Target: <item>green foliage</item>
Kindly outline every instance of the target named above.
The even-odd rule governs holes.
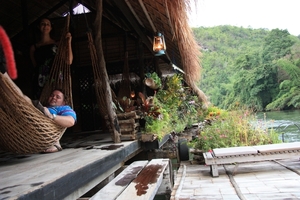
[[[259,126],[261,125],[252,126],[249,122],[254,120],[255,116],[248,110],[237,110],[228,112],[223,110],[221,111],[216,111],[215,113],[223,113],[219,115],[215,115],[214,119],[210,125],[206,125],[203,129],[199,134],[197,139],[193,141],[189,144],[191,147],[205,151],[208,151],[217,148],[233,147],[242,146],[248,146],[266,144],[279,143],[280,141],[278,135],[275,131],[271,129],[265,128],[267,126]]]
[[[295,65],[290,61],[286,59],[282,58],[284,59],[280,59],[275,63],[277,64],[279,73],[278,78],[281,82],[279,86],[279,92],[276,97],[274,101],[270,103],[266,106],[266,110],[280,110],[291,107],[296,108],[300,108],[299,98],[300,90],[300,68]]]
[[[164,135],[173,131],[178,133],[189,127],[193,124],[203,120],[203,112],[201,109],[201,105],[198,101],[197,95],[192,94],[191,90],[183,85],[183,79],[182,75],[176,74],[170,77],[167,77],[162,88],[157,92],[153,98],[153,102],[149,104],[143,95],[141,97],[143,102],[142,110],[144,114],[144,118],[146,122],[144,133],[153,133],[157,135],[160,140]],[[152,108],[156,110],[157,115],[151,115]]]
[[[186,128],[191,126],[192,124],[200,121],[202,112],[201,109],[201,105],[198,101],[197,96],[193,94],[190,88],[184,87],[183,82],[183,78],[181,74],[176,74],[166,78],[165,83],[165,87],[157,92],[156,96],[159,101],[167,111],[171,118],[171,125],[174,131],[178,133],[182,131]]]
[[[159,109],[160,115],[160,116],[156,118],[152,116],[145,116],[146,123],[145,128],[145,132],[148,133],[152,133],[157,135],[158,140],[160,140],[164,137],[163,136],[171,132],[172,131],[172,127],[170,125],[170,117],[168,112],[166,112],[166,110],[162,108]]]
[[[134,106],[135,102],[135,101],[125,96],[123,98],[119,99],[118,98],[118,102],[114,103],[114,107],[115,107],[117,112],[122,112],[122,113],[126,112],[130,112],[134,110],[136,110],[136,106]]]
[[[236,103],[243,105],[249,108],[254,108],[258,110],[264,110],[266,106],[275,101],[279,98],[278,94],[288,93],[280,88],[281,81],[293,78],[286,75],[289,72],[285,72],[286,68],[279,67],[277,61],[281,59],[284,59],[292,63],[299,68],[300,66],[300,39],[291,35],[285,30],[274,29],[270,31],[265,29],[255,29],[230,26],[216,26],[218,27],[206,28],[202,27],[193,29],[196,39],[201,46],[203,55],[201,59],[203,68],[202,79],[199,86],[209,98],[212,104],[225,109],[235,107]],[[284,108],[296,106],[289,101],[281,101],[285,103]],[[272,109],[276,109],[276,107],[268,107]]]
[[[290,35],[287,30],[285,30],[273,29],[265,38],[262,52],[263,62],[271,62],[278,59],[283,57],[291,53],[291,49],[292,45],[296,42],[290,37]]]

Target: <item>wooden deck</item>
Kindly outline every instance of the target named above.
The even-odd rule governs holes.
[[[300,199],[300,165],[299,156],[286,159],[271,161],[266,161],[246,163],[240,163],[237,174],[233,175],[235,165],[219,165],[218,169],[220,173],[218,178],[211,177],[210,171],[210,167],[202,164],[192,164],[189,162],[182,162],[177,174],[171,196],[170,200],[185,200],[189,199],[198,200],[276,200],[290,199],[292,200]]]
[[[124,162],[142,151],[140,142],[136,141],[125,141],[119,144],[113,144],[110,139],[109,135],[94,134],[90,135],[78,135],[62,138],[62,142],[63,151],[55,153],[47,154],[15,155],[7,153],[1,152],[0,157],[0,199],[28,199],[32,200],[36,199],[40,200],[76,199],[80,197],[124,165]]]
[[[154,199],[157,194],[169,195],[171,191],[172,186],[171,167],[169,159],[154,159],[150,160],[136,161],[125,168],[121,173],[88,200],[126,200],[130,199],[139,200],[150,200]]]

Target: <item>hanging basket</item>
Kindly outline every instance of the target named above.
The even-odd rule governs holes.
[[[144,80],[144,84],[152,89],[157,89],[160,87],[157,86],[152,78],[147,78]]]

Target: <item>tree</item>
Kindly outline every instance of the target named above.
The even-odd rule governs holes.
[[[277,61],[281,59],[285,59],[289,61],[299,68],[300,66],[300,39],[291,35],[285,30],[274,29],[270,31],[266,29],[257,29],[228,26],[218,26],[216,27],[206,28],[202,27],[193,29],[195,37],[202,49],[202,56],[201,60],[203,68],[202,79],[199,84],[201,88],[209,98],[212,104],[224,109],[229,108],[238,104],[260,110],[264,110],[266,106],[277,99],[279,94],[283,94],[292,91],[285,89],[290,84],[295,84],[290,79],[288,74],[285,69],[278,65]],[[283,107],[286,108],[296,106],[294,97],[285,102]]]
[[[300,108],[300,68],[295,65],[290,61],[285,59],[279,59],[276,63],[278,67],[282,72],[280,77],[279,78],[280,83],[279,88],[279,92],[274,101],[270,103],[266,106],[266,110],[279,110],[286,109],[290,107],[296,108]]]

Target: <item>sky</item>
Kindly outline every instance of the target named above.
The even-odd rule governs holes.
[[[193,27],[211,27],[221,25],[229,25],[247,28],[251,28],[255,29],[260,28],[266,28],[270,30],[277,28],[283,30],[287,29],[289,33],[296,36],[300,35],[300,0],[198,0],[197,7],[192,4],[192,12],[190,15],[190,25]]]

